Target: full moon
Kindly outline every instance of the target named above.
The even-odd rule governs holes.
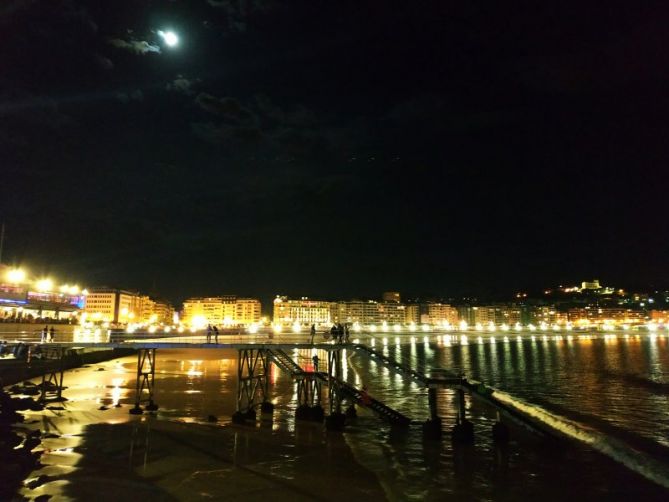
[[[158,34],[163,38],[165,42],[168,46],[173,47],[177,45],[179,40],[177,35],[173,32],[169,31],[168,32],[158,31]]]

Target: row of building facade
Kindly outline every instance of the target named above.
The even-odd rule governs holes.
[[[607,323],[618,324],[632,324],[644,322],[649,318],[647,312],[621,307],[605,307],[589,306],[558,309],[554,306],[505,303],[486,305],[453,305],[436,302],[414,303],[404,303],[397,301],[329,301],[313,300],[305,297],[298,299],[290,299],[284,296],[277,296],[273,303],[273,320],[275,324],[287,325],[297,323],[303,325],[341,323],[358,323],[362,325],[389,324],[409,324],[456,325],[464,322],[471,326],[493,324],[497,325],[562,324],[586,325]]]
[[[152,298],[135,291],[106,288],[96,288],[89,291],[85,299],[83,310],[85,315],[83,320],[121,325],[135,324],[172,324],[174,319],[174,309],[170,303]]]

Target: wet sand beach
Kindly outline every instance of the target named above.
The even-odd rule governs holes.
[[[26,428],[42,431],[42,467],[30,473],[20,495],[30,499],[44,495],[56,500],[264,500],[270,497],[276,500],[512,500],[526,497],[560,500],[569,498],[599,500],[633,496],[645,500],[666,500],[668,491],[589,447],[574,441],[541,439],[519,429],[512,429],[512,442],[505,448],[494,447],[489,430],[496,419],[494,411],[467,399],[467,409],[476,431],[475,445],[455,447],[447,435],[455,420],[455,396],[452,391],[439,391],[439,413],[444,420],[442,441],[424,441],[419,423],[427,417],[426,390],[392,375],[374,362],[349,354],[345,378],[358,385],[367,383],[372,394],[416,420],[406,432],[393,429],[365,409],[342,433],[327,433],[321,424],[296,422],[294,418],[297,401],[291,376],[274,369],[270,384],[275,411],[272,419],[245,426],[232,425],[230,418],[235,409],[237,357],[235,350],[159,350],[156,377],[157,414],[134,416],[127,413],[134,403],[136,357],[121,358],[68,371],[65,378],[67,402],[50,404],[44,411],[26,412]],[[497,365],[494,360],[472,359],[463,352],[466,348],[421,344],[389,347],[399,358],[414,355],[417,366],[455,366],[478,361],[497,375],[513,376],[516,371],[507,356]],[[294,354],[302,363],[310,358],[309,352]],[[628,354],[638,350],[633,346],[626,347]],[[496,350],[513,350],[500,344]],[[479,359],[491,348],[483,347]]]

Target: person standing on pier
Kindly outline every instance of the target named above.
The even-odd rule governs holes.
[[[315,343],[314,342],[314,338],[316,334],[316,329],[315,324],[312,324],[311,329],[311,344]]]
[[[48,325],[44,327],[41,332],[41,343],[46,343],[48,340],[48,333],[49,333],[48,329]]]
[[[218,344],[218,341],[219,331],[216,325],[214,325],[213,328],[215,340],[215,343]]]
[[[212,326],[209,324],[207,327],[206,343],[211,343],[212,331]]]
[[[51,326],[49,334],[49,342],[52,343],[54,342],[55,338],[55,327]]]

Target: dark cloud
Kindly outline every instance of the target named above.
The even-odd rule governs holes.
[[[115,97],[119,101],[126,104],[133,101],[140,102],[144,100],[144,94],[141,90],[137,89],[129,92],[117,92]]]
[[[234,32],[246,32],[249,23],[255,15],[266,14],[277,8],[277,2],[270,0],[205,0],[208,5],[224,12],[227,17],[227,30]]]
[[[95,62],[100,69],[107,71],[111,70],[115,67],[114,66],[113,62],[108,57],[100,55],[101,54],[95,54],[93,55]]]
[[[157,45],[153,45],[146,41],[139,41],[135,40],[127,41],[116,38],[109,39],[109,44],[114,47],[119,49],[126,50],[138,55],[144,55],[150,53],[161,53],[161,48]]]
[[[179,75],[176,79],[166,84],[166,90],[171,91],[180,92],[189,96],[194,94],[193,86],[201,81],[200,79],[189,79]]]
[[[202,92],[196,97],[195,102],[199,107],[208,112],[222,117],[227,120],[237,124],[248,125],[256,123],[257,119],[256,115],[250,110],[242,105],[237,99],[229,97],[215,97],[210,94]]]

